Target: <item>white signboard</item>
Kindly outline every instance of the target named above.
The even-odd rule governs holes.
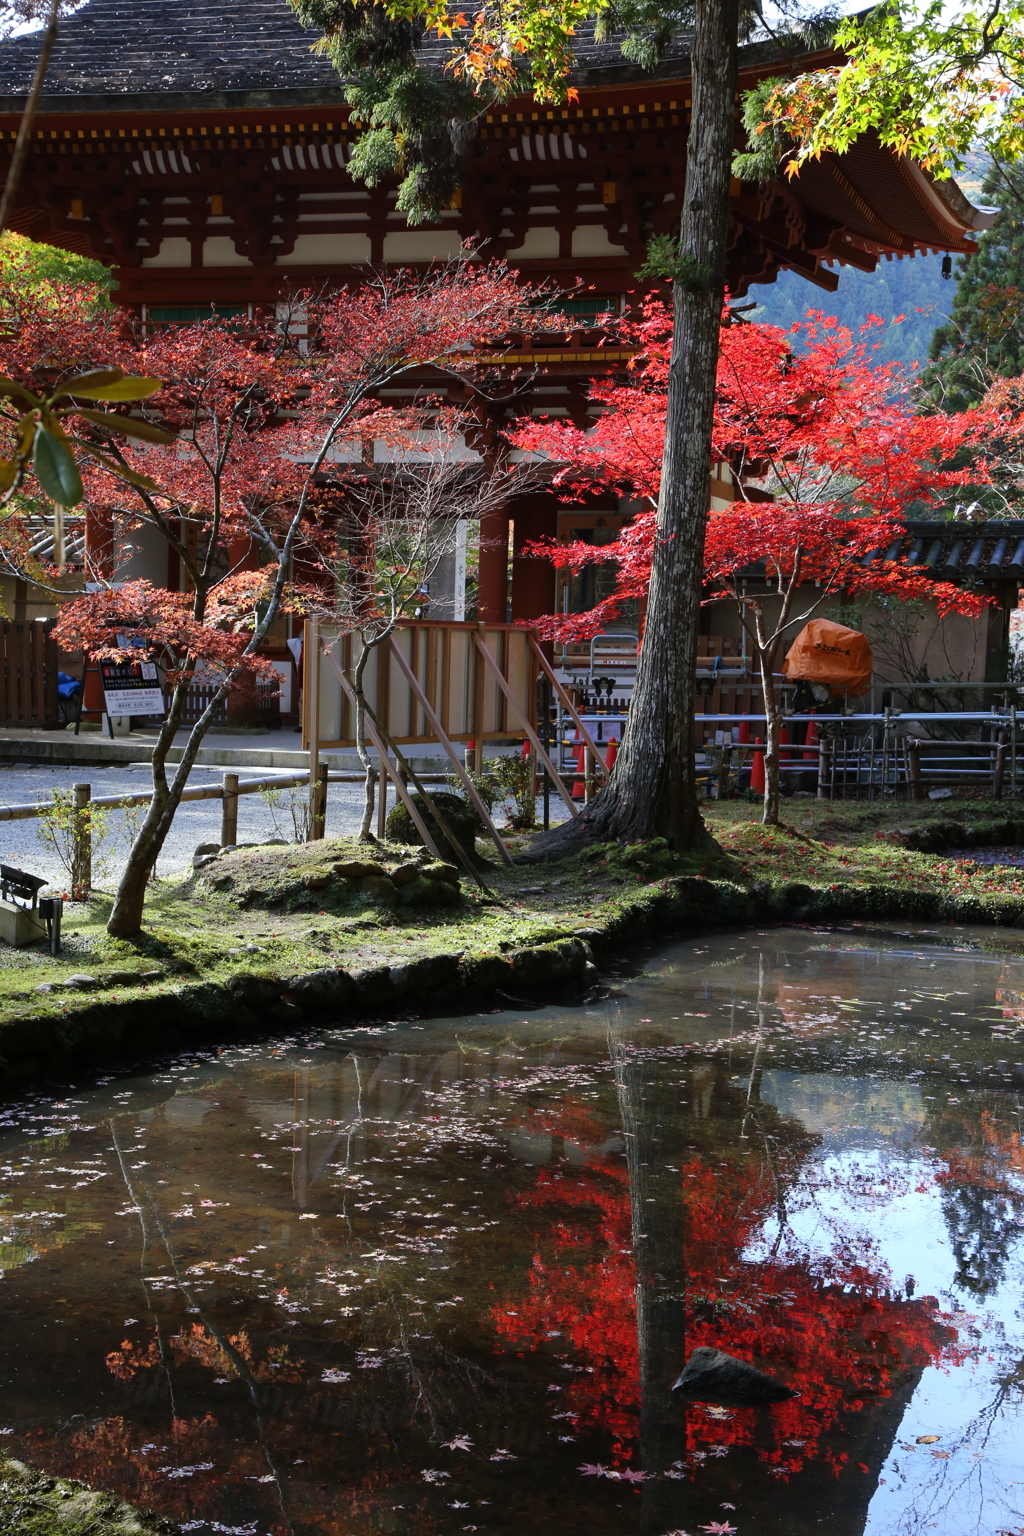
[[[119,716],[162,715],[166,712],[157,666],[152,662],[118,663],[105,661],[100,664],[107,714],[112,717]]]

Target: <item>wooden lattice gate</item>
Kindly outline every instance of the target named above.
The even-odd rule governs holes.
[[[56,728],[60,723],[58,684],[58,649],[51,633],[54,620],[40,621],[0,621],[0,725],[42,728]]]

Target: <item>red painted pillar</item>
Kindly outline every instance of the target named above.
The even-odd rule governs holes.
[[[86,511],[85,529],[86,580],[95,582],[112,580],[115,573],[113,515],[110,509],[89,506]]]
[[[507,621],[508,605],[508,557],[509,519],[507,511],[497,511],[481,517],[478,589],[478,621],[488,623],[503,623]]]
[[[514,507],[513,559],[512,564],[512,616],[514,620],[529,620],[553,613],[555,604],[555,567],[549,559],[528,557],[523,552],[526,544],[557,536],[558,503],[552,493],[519,498]]]

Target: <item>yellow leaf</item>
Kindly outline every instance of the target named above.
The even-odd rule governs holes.
[[[176,440],[174,435],[155,425],[136,418],[82,408],[77,408],[76,414],[112,431],[135,437],[148,442],[166,445],[173,444]]]
[[[80,393],[86,395],[90,390],[108,386],[124,378],[123,370],[117,366],[105,369],[94,369],[70,378],[62,384],[53,398],[57,399],[64,395]]]
[[[113,381],[108,384],[76,388],[75,395],[81,398],[109,401],[131,401],[144,399],[153,394],[163,387],[164,381],[156,378],[142,376],[138,377],[129,376]]]

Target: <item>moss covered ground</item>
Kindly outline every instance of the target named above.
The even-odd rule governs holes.
[[[46,1475],[0,1454],[0,1536],[179,1536],[180,1527],[171,1520],[137,1510],[115,1497],[94,1491],[75,1481]]]
[[[993,850],[1001,846],[1024,859],[1024,804],[986,800],[954,800],[898,804],[861,801],[790,800],[783,805],[782,827],[762,827],[757,805],[738,800],[706,807],[706,819],[722,851],[719,872],[744,883],[754,880],[799,881],[824,890],[842,882],[912,894],[925,893],[968,900],[997,897],[1024,905],[1024,869],[992,862]]]
[[[239,849],[218,855],[190,876],[153,883],[143,935],[131,941],[111,939],[104,930],[111,899],[103,895],[66,911],[64,954],[54,959],[39,948],[3,952],[0,961],[0,1062],[24,1060],[12,1082],[50,1070],[63,1041],[87,1026],[97,1058],[132,1037],[133,1020],[173,1020],[176,1006],[207,1013],[218,1028],[217,1004],[243,1000],[259,1013],[261,983],[275,1002],[293,979],[343,971],[363,976],[441,957],[457,960],[462,985],[502,958],[575,937],[596,946],[675,926],[801,918],[900,917],[1024,925],[1024,870],[986,863],[980,850],[1001,844],[1024,845],[1024,804],[964,800],[906,805],[793,800],[785,805],[783,828],[763,829],[755,804],[737,800],[707,807],[707,819],[719,847],[705,856],[674,856],[660,841],[628,849],[603,844],[559,863],[499,865],[489,845],[477,844],[482,887],[452,866],[428,859],[423,850],[385,843],[370,850],[352,840]],[[48,1039],[43,1062],[31,1046],[35,1033]],[[510,837],[510,847],[526,849],[529,837]],[[105,1040],[106,1022],[121,1021]],[[417,1005],[415,985],[405,1007]]]

